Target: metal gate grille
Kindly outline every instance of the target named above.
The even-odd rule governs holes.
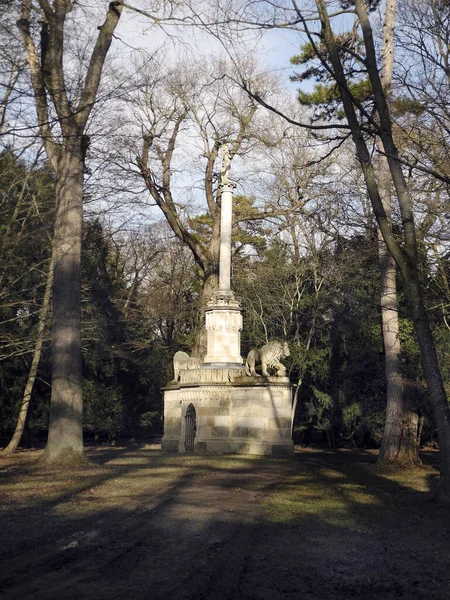
[[[185,453],[194,453],[194,443],[196,431],[196,412],[193,404],[190,404],[187,409],[185,419]]]

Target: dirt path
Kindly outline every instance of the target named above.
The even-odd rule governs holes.
[[[391,479],[383,482],[375,497],[362,490],[345,500],[344,513],[336,502],[352,489],[365,488],[379,476],[367,470],[361,460],[373,462],[373,456],[306,454],[294,461],[231,457],[216,458],[165,456],[151,448],[92,452],[98,467],[65,475],[39,470],[24,459],[22,466],[0,464],[0,482],[6,491],[1,510],[0,595],[2,599],[172,599],[254,599],[296,598],[321,599],[361,597],[365,600],[403,598],[435,600],[448,599],[450,554],[448,511],[424,501],[424,490],[411,490]],[[404,494],[399,504],[391,506],[379,499],[394,492]],[[364,472],[370,481],[356,482]],[[347,488],[336,486],[344,476]],[[435,473],[430,470],[422,474],[422,480]]]

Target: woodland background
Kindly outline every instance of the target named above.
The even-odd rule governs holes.
[[[132,45],[119,33],[105,62],[97,99],[89,117],[85,138],[81,304],[84,431],[88,440],[142,439],[162,432],[162,388],[172,377],[172,356],[177,350],[195,351],[202,320],[202,308],[214,285],[215,241],[219,203],[217,195],[220,143],[229,142],[233,155],[233,178],[237,182],[233,247],[233,287],[243,306],[242,354],[273,339],[287,339],[292,355],[285,362],[298,399],[293,439],[304,444],[379,446],[385,425],[386,385],[380,298],[379,238],[358,158],[348,133],[337,88],[314,57],[305,37],[300,37],[297,57],[285,56],[282,73],[246,51],[237,63],[238,42],[233,42],[233,55],[198,56],[176,32],[150,50],[138,43],[154,31],[139,13],[141,30]],[[1,87],[0,92],[0,435],[4,446],[12,435],[33,366],[36,370],[22,444],[45,440],[49,417],[51,385],[51,263],[55,218],[55,174],[40,137],[26,55],[16,22],[25,3],[4,0],[0,36]],[[450,22],[447,2],[398,0],[391,108],[394,136],[399,149],[415,217],[419,275],[447,395],[450,384],[449,142]],[[408,411],[418,415],[417,443],[436,444],[436,429],[421,367],[420,353],[401,277],[397,278],[401,378]],[[105,9],[101,1],[89,7],[74,1],[74,10],[67,13],[64,66],[66,90],[72,104],[78,101],[89,49]],[[347,48],[347,77],[359,108],[373,115],[373,91],[365,73],[350,63],[363,42],[355,35],[346,43],[346,23],[339,25],[342,47]],[[382,43],[384,3],[369,3],[376,46]],[[50,107],[49,125],[57,139],[63,139],[60,116]],[[392,209],[392,232],[401,239],[402,217],[394,201]],[[376,137],[367,130],[367,142],[377,163]],[[41,17],[37,12],[31,25],[38,45]],[[297,122],[329,127],[322,129],[298,127]],[[303,90],[294,97],[292,81]],[[181,58],[172,58],[174,43]],[[334,3],[345,10],[351,3]]]

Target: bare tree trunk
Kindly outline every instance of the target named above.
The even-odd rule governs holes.
[[[379,233],[379,247],[381,290],[381,306],[382,328],[385,357],[386,401],[386,418],[382,444],[378,458],[378,463],[395,463],[399,458],[399,452],[401,444],[403,428],[403,392],[402,377],[400,371],[400,343],[398,335],[398,317],[396,279],[396,265]]]
[[[428,317],[421,294],[418,277],[405,281],[405,289],[413,319],[420,350],[423,370],[425,379],[432,404],[435,422],[438,434],[440,475],[439,499],[445,502],[450,502],[450,409],[444,386],[437,355]]]
[[[415,466],[421,464],[418,454],[417,435],[417,415],[407,404],[404,392],[400,363],[400,350],[396,274],[396,264],[383,239],[380,232],[378,232],[380,267],[382,328],[385,356],[386,397],[386,419],[382,443],[377,463],[382,464],[395,464]],[[385,157],[381,156],[378,179],[379,191],[387,217],[391,221],[391,202],[389,166]]]
[[[378,458],[378,464],[419,464],[416,446],[411,444],[409,416],[410,412],[406,410],[400,366],[400,355],[401,349],[399,337],[396,273],[396,265],[379,230],[378,235],[380,265],[382,330],[385,355],[386,403],[386,420],[382,444]],[[387,102],[390,106],[394,51],[394,35],[396,11],[396,0],[387,0],[385,10],[385,18],[383,32],[382,63],[381,79]],[[380,154],[378,169],[378,180],[379,192],[387,218],[391,224],[391,180],[388,161],[384,155],[384,146],[378,137],[377,144]]]
[[[104,65],[115,31],[123,10],[123,3],[109,2],[104,22],[98,29],[97,37],[91,53],[84,78],[79,80],[78,94],[71,94],[79,100],[75,106],[67,92],[67,72],[64,56],[64,44],[71,30],[66,16],[75,9],[77,4],[64,0],[53,0],[53,4],[45,0],[20,0],[21,14],[17,24],[26,50],[40,134],[48,157],[56,175],[55,202],[56,208],[53,257],[54,265],[52,338],[52,391],[48,442],[41,461],[62,464],[80,461],[83,456],[82,413],[81,320],[81,273],[80,275],[84,162],[87,139],[84,135],[92,108],[95,104]],[[51,125],[54,117],[50,115],[50,104],[53,105],[60,128],[61,141],[54,137]],[[40,22],[40,44],[36,44],[34,33],[34,22]]]
[[[296,411],[297,409],[299,392],[302,385],[306,370],[305,359],[304,363],[301,367],[300,373],[297,382],[295,390],[293,397],[291,409],[291,439],[294,432],[294,423]],[[305,358],[308,356],[314,332],[315,332],[316,318],[316,308],[314,311],[313,318],[309,329],[307,342],[305,349]]]
[[[81,248],[82,226],[82,207],[84,168],[80,137],[74,132],[73,145],[63,150],[59,163],[56,185],[56,197],[57,201],[55,222],[54,257],[53,315],[52,324],[52,387],[50,420],[48,441],[42,460],[46,462],[71,462],[83,454],[82,417],[81,318]]]
[[[354,106],[354,98],[349,90],[324,0],[315,0],[322,24],[322,38],[327,48],[333,70],[333,75],[338,85],[348,123],[350,127],[358,158],[362,167],[368,192],[377,221],[387,247],[397,263],[403,278],[409,308],[414,324],[421,354],[422,364],[437,427],[439,443],[440,477],[439,497],[442,501],[450,502],[450,410],[438,361],[436,350],[422,296],[417,265],[417,243],[413,210],[393,137],[392,126],[389,109],[379,75],[372,32],[364,0],[355,0],[355,6],[361,27],[366,51],[365,63],[373,90],[375,103],[380,122],[379,132],[388,160],[391,178],[397,194],[402,221],[403,245],[398,244],[393,233],[391,225],[386,215],[379,192],[372,162]]]
[[[3,455],[8,455],[14,453],[20,443],[23,433],[27,417],[32,392],[40,360],[45,331],[50,304],[51,294],[53,282],[53,257],[50,261],[43,301],[39,315],[39,323],[32,361],[22,400],[19,414],[14,433],[9,443],[1,453]]]
[[[192,355],[203,360],[207,353],[207,334],[205,324],[205,310],[209,301],[212,299],[213,295],[218,289],[219,286],[218,261],[214,262],[212,261],[209,263],[202,265],[203,283],[200,299],[200,327],[196,335],[192,348]]]
[[[423,415],[421,415],[418,419],[418,423],[417,434],[416,443],[418,448],[420,447],[423,429],[425,419]]]
[[[202,265],[203,282],[200,301],[202,310],[203,311],[214,294],[218,290],[219,286],[219,273],[218,252],[218,248],[216,254],[217,258],[215,262],[211,261],[206,264]]]

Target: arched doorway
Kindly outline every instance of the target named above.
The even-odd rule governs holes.
[[[194,444],[196,432],[196,411],[192,403],[188,407],[186,412],[185,419],[185,453],[194,453]]]

